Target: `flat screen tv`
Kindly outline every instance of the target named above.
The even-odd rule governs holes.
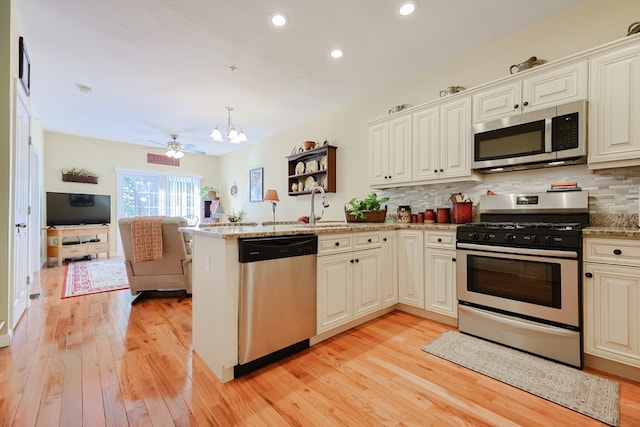
[[[47,226],[62,226],[92,224],[109,224],[111,219],[111,214],[110,195],[67,193],[47,192],[46,197],[46,210]]]

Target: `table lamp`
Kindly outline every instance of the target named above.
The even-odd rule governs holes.
[[[275,224],[276,201],[277,203],[279,200],[278,194],[276,190],[270,189],[268,190],[267,190],[264,196],[264,201],[271,201],[273,210],[273,219]]]

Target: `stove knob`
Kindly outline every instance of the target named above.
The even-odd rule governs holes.
[[[532,235],[531,238],[531,242],[536,243],[539,241],[539,237],[536,235]]]
[[[550,235],[546,235],[548,236],[545,236],[545,243],[548,244],[552,244],[554,243],[553,238],[554,237]]]
[[[477,232],[473,232],[471,235],[471,238],[474,240],[479,240],[480,237],[478,233]]]
[[[486,241],[490,240],[491,237],[489,233],[484,233],[483,238]]]
[[[512,242],[516,239],[516,235],[511,234],[507,234],[505,237],[507,242]]]

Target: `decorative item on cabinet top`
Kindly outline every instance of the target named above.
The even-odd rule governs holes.
[[[539,59],[535,56],[533,56],[528,59],[518,64],[511,65],[509,69],[511,74],[513,74],[533,67],[539,65],[546,63],[548,61],[541,59]]]
[[[67,182],[74,182],[83,183],[98,184],[98,175],[86,169],[72,168],[67,169],[62,169],[62,181]]]
[[[305,151],[287,156],[288,170],[288,181],[287,185],[289,196],[296,196],[306,194],[310,194],[312,189],[316,186],[322,186],[325,192],[336,192],[336,151],[337,147],[330,145],[316,146],[315,148]]]

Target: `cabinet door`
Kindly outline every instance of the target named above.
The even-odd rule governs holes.
[[[389,165],[388,151],[389,143],[389,131],[388,122],[384,121],[370,126],[368,131],[369,149],[369,182],[372,184],[383,184],[387,182]]]
[[[588,159],[589,167],[593,169],[611,167],[640,165],[640,127],[637,120],[640,115],[640,44],[594,57],[590,59],[590,78]]]
[[[639,330],[640,318],[639,312],[640,306],[640,269],[632,267],[614,266],[592,263],[584,263],[584,272],[593,277],[585,277],[584,284],[585,331],[584,338],[584,352],[631,365],[640,367],[640,334]]]
[[[412,142],[411,115],[404,116],[395,118],[389,121],[389,145],[387,154],[389,160],[388,181],[392,183],[397,183],[410,182],[412,178],[411,169],[411,148]]]
[[[353,319],[353,268],[351,264],[352,257],[351,253],[336,254],[318,257],[317,288],[317,304],[318,311],[317,316],[317,326],[318,334],[345,323]]]
[[[440,174],[440,178],[444,178],[470,175],[471,139],[471,116],[470,97],[466,97],[442,105],[440,109],[440,150],[438,170]]]
[[[548,107],[568,102],[586,99],[587,95],[587,65],[585,60],[581,62],[560,68],[544,72],[533,73],[530,77],[524,79],[522,85],[522,111],[525,112]]]
[[[410,230],[400,230],[398,236],[398,282],[399,302],[421,308],[424,308],[424,291],[423,242],[424,240],[422,231]]]
[[[359,317],[382,308],[382,288],[381,283],[382,275],[381,248],[353,252],[354,280],[354,312],[355,318]]]
[[[383,307],[391,306],[398,302],[398,264],[397,235],[395,231],[389,231],[381,233],[381,257],[382,271],[381,275],[382,279],[382,301]]]
[[[519,80],[496,87],[473,95],[473,122],[476,123],[506,117],[511,115],[520,114],[521,83]]]
[[[439,106],[428,108],[415,112],[412,119],[413,125],[413,179],[418,181],[433,179],[438,176],[438,171],[439,135]]]
[[[457,318],[456,268],[454,260],[455,258],[455,251],[449,250],[431,249],[427,248],[425,254],[426,275],[425,286],[425,308],[452,317]]]

